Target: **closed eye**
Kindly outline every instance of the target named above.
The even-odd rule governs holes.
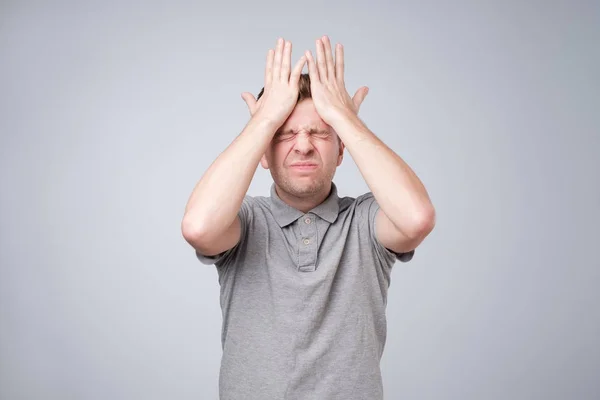
[[[308,131],[312,137],[315,137],[320,139],[324,139],[330,136],[330,132],[326,130],[318,129],[313,128]]]
[[[281,131],[275,134],[275,138],[279,141],[285,141],[294,138],[298,133],[290,130],[287,131]],[[331,136],[331,132],[324,130],[320,130],[312,129],[308,131],[311,136],[323,139],[327,138]]]
[[[289,132],[280,132],[275,135],[275,138],[278,140],[283,141],[288,140],[294,137],[295,135],[295,133],[291,132],[287,131]]]

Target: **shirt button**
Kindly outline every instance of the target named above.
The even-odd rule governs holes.
[[[305,245],[308,245],[310,242],[310,240],[308,239],[304,239],[303,241]]]
[[[309,218],[307,218],[304,220],[306,224],[310,224],[311,223],[311,219]]]

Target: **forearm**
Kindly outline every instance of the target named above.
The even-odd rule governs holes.
[[[341,138],[382,210],[399,231],[410,237],[418,236],[434,220],[434,209],[424,185],[406,162],[365,126],[356,115],[348,115],[338,119],[333,127]]]
[[[226,230],[234,221],[241,206],[243,199],[247,192],[260,160],[273,136],[277,127],[265,119],[254,117],[248,123],[243,130],[236,138],[214,161],[206,171],[193,190],[186,205],[182,228],[185,233],[191,235],[218,234]]]

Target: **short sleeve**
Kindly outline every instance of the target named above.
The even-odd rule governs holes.
[[[233,247],[217,255],[205,255],[196,250],[195,253],[197,258],[202,264],[209,265],[213,265],[220,267],[228,263],[228,262],[232,257],[245,243],[249,225],[252,215],[252,205],[251,207],[252,197],[246,195],[243,200],[237,215],[240,219],[241,233],[239,242]]]
[[[376,219],[377,213],[380,207],[374,196],[370,191],[357,199],[359,204],[356,206],[362,209],[361,217],[365,219],[364,223],[368,224],[369,236],[372,244],[375,246],[375,249],[379,257],[391,263],[395,262],[397,260],[401,262],[407,262],[411,261],[415,253],[414,249],[408,252],[397,253],[385,247],[378,239],[376,233]]]

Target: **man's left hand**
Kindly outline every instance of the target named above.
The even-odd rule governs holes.
[[[328,125],[332,126],[341,119],[357,115],[361,104],[368,93],[368,88],[364,86],[358,89],[353,97],[351,98],[345,87],[344,76],[344,65],[343,46],[338,43],[335,50],[335,60],[334,62],[330,40],[326,35],[321,38],[316,40],[316,49],[317,57],[316,62],[310,51],[306,51],[309,74],[311,82],[311,92],[314,105],[317,111],[321,117]]]

